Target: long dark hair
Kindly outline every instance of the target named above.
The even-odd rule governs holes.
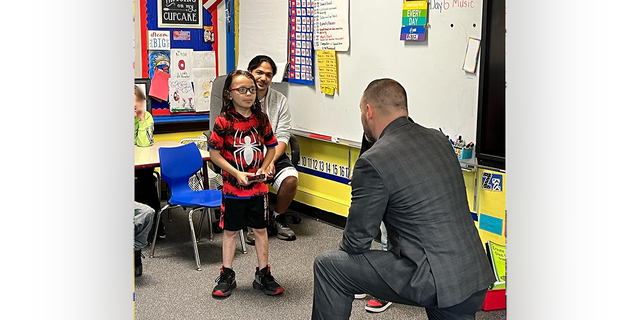
[[[239,76],[243,76],[252,80],[257,91],[257,84],[252,74],[243,70],[234,70],[228,74],[224,84],[222,96],[223,98],[223,102],[220,114],[224,116],[228,121],[233,122],[234,120],[228,111],[234,109],[233,103],[231,99],[231,93],[230,88],[234,79]],[[261,105],[256,92],[256,96],[254,102],[251,106],[250,109],[256,117],[258,121],[258,132],[263,133],[268,121],[268,117],[262,110]]]

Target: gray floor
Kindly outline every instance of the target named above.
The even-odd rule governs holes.
[[[199,242],[200,257],[202,262],[202,271],[196,271],[186,212],[174,208],[171,222],[166,223],[167,239],[157,242],[155,258],[149,258],[150,246],[142,250],[147,258],[143,260],[144,275],[135,279],[135,319],[310,319],[313,294],[313,275],[312,264],[315,256],[323,251],[336,248],[342,233],[341,229],[302,215],[303,219],[300,224],[291,226],[298,236],[296,241],[288,242],[270,237],[270,262],[275,279],[286,289],[280,297],[271,297],[253,289],[251,285],[257,262],[253,245],[248,247],[247,254],[241,254],[239,241],[234,264],[238,286],[230,298],[223,300],[214,300],[211,295],[221,262],[221,234],[214,234],[214,241],[208,240],[208,229],[202,230],[205,235]],[[351,319],[428,319],[423,308],[394,304],[385,313],[373,314],[364,311],[366,300],[354,300]],[[479,311],[476,319],[507,319],[505,310],[487,312]],[[194,214],[194,220],[198,221],[198,214]],[[379,243],[375,243],[373,248],[379,248]]]

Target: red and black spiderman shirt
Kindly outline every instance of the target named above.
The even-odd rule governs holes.
[[[233,120],[229,121],[222,115],[218,116],[215,121],[214,127],[208,144],[209,148],[219,150],[222,157],[238,170],[243,172],[252,173],[256,173],[261,167],[263,163],[265,146],[270,147],[275,147],[278,143],[268,120],[263,132],[258,132],[259,121],[254,114],[247,118],[241,115],[234,110],[228,112]],[[267,184],[260,182],[253,183],[246,186],[241,186],[233,175],[223,170],[223,194],[228,197],[243,198],[247,198],[264,195],[268,193],[268,188]]]

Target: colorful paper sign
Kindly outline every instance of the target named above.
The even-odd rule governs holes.
[[[503,177],[501,174],[497,174],[484,171],[482,177],[482,188],[486,190],[495,191],[499,191],[500,193],[503,189]]]
[[[215,38],[214,27],[215,26],[205,26],[203,27],[204,33],[204,42],[207,43],[214,43],[215,41],[214,36]]]
[[[171,69],[171,75],[172,79],[180,79],[191,78],[192,59],[193,53],[193,49],[171,49],[171,59],[173,62],[173,66]]]
[[[314,50],[325,50],[348,51],[350,42],[349,33],[349,0],[332,0],[330,1],[316,1],[312,10],[314,30],[313,29]]]
[[[407,41],[424,41],[425,39],[428,10],[428,5],[427,1],[406,1],[403,5],[402,26],[400,39]]]
[[[197,78],[194,80],[195,94],[195,110],[198,112],[210,111],[210,100],[213,78]]]
[[[290,51],[290,58],[288,80],[291,83],[296,83],[310,85],[314,85],[313,48],[313,1],[290,1],[289,29],[290,33],[289,37]]]
[[[495,278],[497,279],[495,283],[491,286],[497,290],[497,285],[504,285],[506,281],[506,246],[495,243],[489,240],[486,245],[489,254],[491,258],[491,263]]]
[[[331,50],[317,50],[318,67],[320,80],[320,87],[322,92],[328,95],[334,95],[337,91],[338,85],[337,66],[336,59],[336,55],[335,51]]]
[[[503,220],[502,219],[483,214],[480,214],[479,221],[479,229],[494,233],[498,235],[502,235]]]
[[[175,30],[174,32],[173,30],[173,40],[182,41],[187,41],[191,40],[190,33],[190,31]]]
[[[174,79],[173,77],[169,79],[169,94],[170,112],[191,112],[195,111],[195,94],[193,88],[192,79],[189,78],[185,79]]]
[[[166,73],[170,74],[170,51],[149,51],[149,79],[153,79],[156,71],[160,70]]]
[[[170,50],[170,31],[166,31],[148,30],[148,50]]]
[[[426,28],[423,26],[409,26],[405,27],[402,27],[400,40],[413,41],[424,41],[426,32]]]

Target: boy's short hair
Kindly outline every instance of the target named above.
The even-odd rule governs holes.
[[[136,85],[134,83],[134,94],[137,99],[144,100],[146,101],[146,96],[144,92]]]

